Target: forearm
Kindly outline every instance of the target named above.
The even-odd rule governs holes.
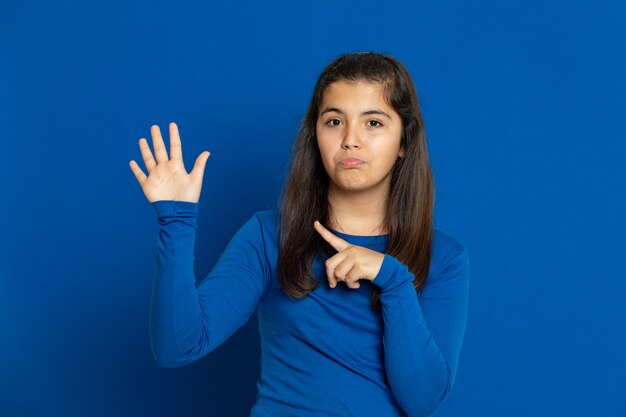
[[[197,214],[197,204],[178,202],[156,202],[152,204],[156,210],[160,228],[157,244],[156,270],[153,285],[150,314],[150,342],[155,359],[163,366],[170,367],[181,366],[198,358],[200,354],[198,347],[202,345],[201,313],[196,286],[196,280],[194,272],[194,252]]]
[[[267,264],[264,247],[263,235],[259,218],[255,215],[239,229],[207,277],[196,285],[194,270],[194,251],[196,228],[197,204],[178,202],[155,202],[155,206],[161,227],[159,234],[157,256],[157,268],[153,289],[150,318],[150,336],[153,353],[158,363],[168,367],[178,367],[196,360],[214,350],[247,321],[254,310],[265,288],[265,272]]]
[[[384,323],[383,343],[386,372],[391,390],[399,404],[410,417],[428,416],[434,412],[447,396],[453,384],[457,360],[464,331],[467,299],[465,268],[447,268],[445,274],[436,273],[431,276],[422,296],[418,296],[413,284],[414,277],[405,265],[390,255],[385,255],[385,259],[378,275],[374,281],[381,289],[382,314]],[[467,259],[459,256],[454,258],[456,264],[461,265]]]
[[[395,290],[381,293],[382,312],[384,323],[384,333],[383,338],[386,372],[391,390],[400,405],[410,417],[429,416],[436,410],[446,397],[451,387],[451,373],[450,368],[427,326],[420,307],[416,292],[411,282],[407,281]]]

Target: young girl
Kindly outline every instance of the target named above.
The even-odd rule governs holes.
[[[161,227],[158,240],[157,271],[153,288],[150,325],[151,345],[158,364],[172,368],[190,363],[212,351],[244,324],[257,307],[262,350],[257,399],[250,416],[374,416],[427,416],[433,413],[447,396],[453,384],[466,323],[469,274],[467,251],[459,241],[433,226],[433,185],[420,109],[411,77],[403,65],[392,57],[373,53],[357,53],[340,56],[320,74],[310,105],[294,145],[291,166],[279,210],[257,212],[233,237],[207,278],[196,284],[193,265],[196,222],[203,174],[209,152],[201,153],[189,175],[184,168],[178,127],[171,122],[169,160],[158,126],[151,127],[156,162],[144,137],[138,142],[149,176],[145,175],[134,160],[129,165],[154,209]]]

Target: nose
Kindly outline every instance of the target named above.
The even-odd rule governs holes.
[[[344,134],[341,146],[343,149],[360,148],[361,142],[357,128],[353,126],[346,124],[344,131]]]

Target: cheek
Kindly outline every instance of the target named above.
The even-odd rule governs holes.
[[[327,135],[322,134],[322,135],[317,134],[317,140],[318,148],[324,161],[332,159],[333,153],[332,138]]]
[[[327,143],[323,140],[319,140],[319,137],[317,141],[320,156],[323,164],[326,171],[328,172],[330,167],[329,168],[329,164],[332,164],[332,153],[330,152],[329,151]]]
[[[379,136],[372,143],[376,148],[376,152],[382,155],[398,154],[400,150],[400,146],[401,140],[400,136],[395,134],[395,132],[388,132],[387,134]]]
[[[385,165],[385,169],[389,169],[393,167],[397,161],[398,157],[403,153],[401,149],[398,141],[397,145],[384,147],[384,149],[379,149],[378,154],[381,155],[381,163]]]

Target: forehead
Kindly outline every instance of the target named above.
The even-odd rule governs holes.
[[[342,102],[346,105],[355,106],[366,106],[376,104],[380,106],[384,106],[389,107],[385,95],[385,88],[384,84],[377,82],[373,82],[366,80],[338,80],[328,85],[323,92],[321,105],[337,104],[338,102]]]

